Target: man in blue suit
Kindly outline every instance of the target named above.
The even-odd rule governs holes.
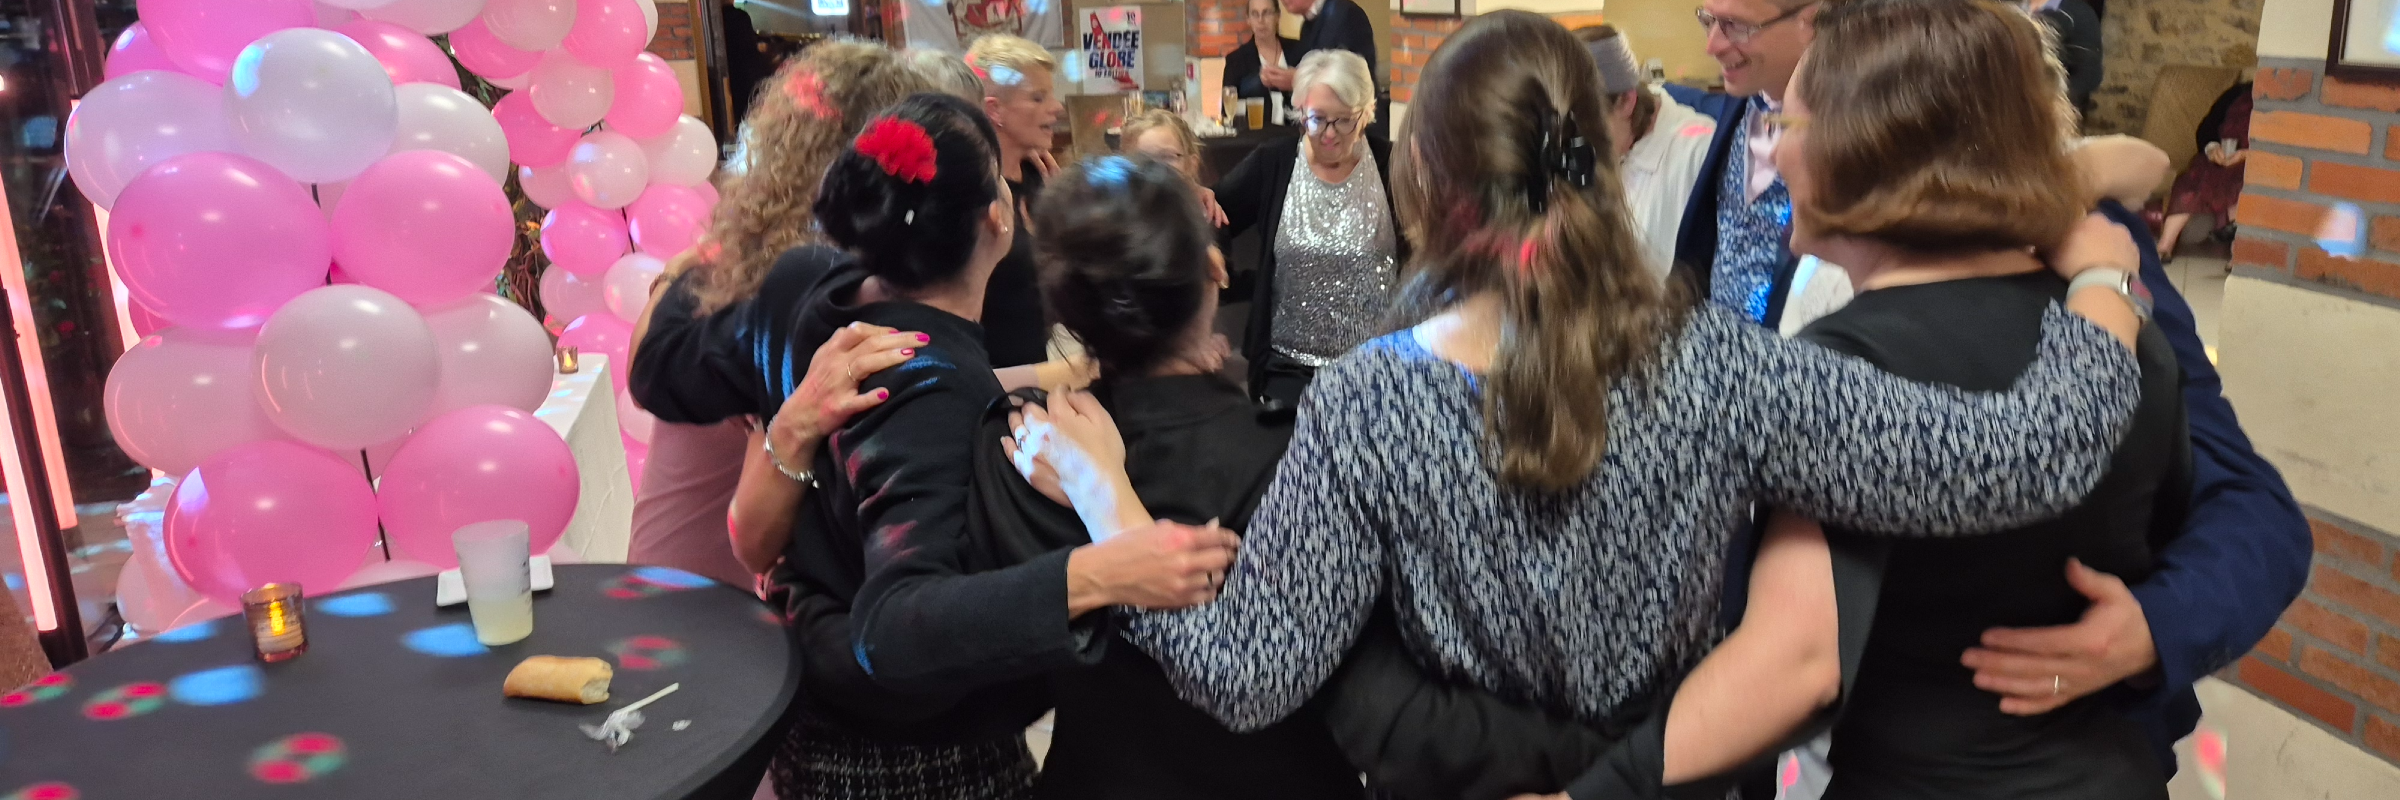
[[[1961,657],[2010,713],[2037,714],[2097,691],[2117,691],[2151,735],[2162,765],[2174,769],[2172,745],[2195,727],[2200,711],[2191,687],[2198,679],[2232,663],[2263,637],[2305,584],[2313,544],[2306,520],[2276,470],[2253,450],[2197,337],[2190,308],[2174,291],[2146,237],[2135,235],[2144,252],[2142,279],[2156,299],[2155,319],[2178,353],[2191,434],[2194,486],[2187,531],[2162,551],[2158,572],[2132,587],[2108,575],[2086,571],[2071,579],[2094,603],[2077,623],[2053,628],[1988,631],[1980,647]],[[1708,302],[1733,309],[1770,328],[1779,322],[1798,262],[1788,250],[1790,202],[1770,158],[1779,130],[1768,122],[1780,107],[1784,89],[1811,40],[1815,0],[1703,0],[1698,19],[1708,30],[1708,51],[1724,67],[1724,94],[1668,87],[1677,100],[1717,119],[1718,129],[1677,240],[1675,274]],[[2139,219],[2111,201],[2103,209],[2132,232]]]

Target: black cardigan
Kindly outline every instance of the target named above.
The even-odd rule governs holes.
[[[1272,91],[1277,91],[1262,83],[1260,75],[1263,67],[1263,59],[1253,39],[1244,43],[1225,57],[1224,85],[1236,88],[1239,98],[1265,98]],[[1299,45],[1296,40],[1281,39],[1288,62],[1291,53],[1297,53]]]
[[[1253,395],[1264,382],[1265,357],[1271,352],[1274,308],[1275,242],[1287,193],[1299,155],[1299,136],[1259,145],[1212,188],[1229,221],[1220,231],[1220,243],[1229,246],[1233,239],[1254,226],[1260,227],[1257,273],[1240,278],[1224,299],[1228,302],[1251,301],[1242,352],[1250,365],[1248,379]],[[1405,268],[1411,250],[1401,231],[1390,193],[1391,145],[1386,141],[1370,135],[1365,139],[1385,189],[1387,211],[1391,212],[1397,246],[1396,262]]]

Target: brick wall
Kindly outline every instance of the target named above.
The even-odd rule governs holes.
[[[2233,253],[2235,265],[2274,271],[2296,278],[2400,300],[2400,83],[2364,82],[2321,76],[2321,60],[2271,59],[2263,63],[2254,82],[2253,148],[2245,169],[2247,185],[2234,216],[2241,225]],[[2346,231],[2343,220],[2330,218],[2340,202],[2357,207],[2365,229],[2365,249],[2356,259],[2329,254],[2315,239],[2329,226]]]
[[[1413,94],[1421,69],[1433,52],[1446,37],[1464,24],[1464,18],[1431,17],[1402,15],[1395,12],[1392,22],[1393,39],[1390,57],[1390,82],[1391,100],[1400,103],[1413,102]]]
[[[1191,38],[1191,53],[1198,57],[1218,57],[1226,55],[1249,40],[1246,15],[1247,3],[1243,0],[1190,0],[1188,9]]]
[[[658,3],[659,23],[657,32],[648,47],[649,51],[668,61],[695,59],[695,29],[694,6],[689,3]]]
[[[2400,539],[2322,514],[2311,514],[2316,553],[2308,588],[2258,646],[2223,677],[2275,702],[2387,760],[2400,764],[2400,563],[2394,562]]]

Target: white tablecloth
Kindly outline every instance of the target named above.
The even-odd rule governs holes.
[[[575,457],[583,484],[577,506],[558,546],[550,552],[558,563],[624,563],[628,557],[634,496],[609,373],[618,367],[602,354],[582,354],[578,373],[555,376],[551,395],[534,414],[562,435]]]

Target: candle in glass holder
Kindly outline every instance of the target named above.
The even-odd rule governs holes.
[[[252,633],[257,654],[261,660],[271,663],[284,661],[302,654],[307,648],[302,607],[303,597],[302,587],[297,584],[278,583],[265,585],[242,594],[243,611]]]
[[[576,374],[579,370],[579,348],[571,346],[557,348],[556,355],[559,374]]]

